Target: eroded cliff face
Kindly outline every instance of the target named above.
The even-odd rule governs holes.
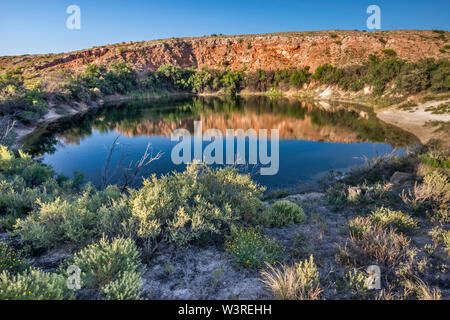
[[[450,32],[441,34],[431,31],[403,30],[397,31],[369,32],[343,31],[296,32],[260,35],[224,36],[158,40],[145,42],[136,42],[105,46],[64,54],[38,55],[0,58],[0,63],[6,70],[7,66],[23,67],[27,71],[34,73],[49,72],[58,68],[81,69],[88,63],[106,65],[115,61],[126,61],[134,66],[138,71],[155,70],[161,65],[172,64],[182,67],[226,68],[254,70],[258,69],[271,70],[284,68],[309,66],[312,70],[325,63],[341,66],[356,64],[366,60],[369,54],[380,53],[385,49],[394,49],[400,58],[412,61],[416,61],[423,58],[449,58],[450,51],[445,49]]]

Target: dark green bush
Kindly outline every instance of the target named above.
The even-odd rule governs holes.
[[[306,216],[303,211],[302,207],[292,202],[284,200],[279,200],[274,203],[270,208],[265,215],[265,219],[266,223],[270,226],[279,227],[290,224],[297,223],[304,223],[306,220]]]

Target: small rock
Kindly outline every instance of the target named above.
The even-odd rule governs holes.
[[[66,251],[62,250],[55,250],[34,259],[34,263],[39,267],[45,270],[51,270],[57,268],[63,260],[70,256],[70,253]]]
[[[10,238],[10,236],[7,232],[4,232],[0,233],[0,242],[3,242],[7,243]]]
[[[391,176],[390,181],[391,183],[396,184],[401,184],[411,179],[412,179],[413,175],[410,173],[406,173],[397,171]]]
[[[362,189],[358,187],[349,187],[347,191],[348,193],[348,198],[351,199],[355,199],[362,195]]]

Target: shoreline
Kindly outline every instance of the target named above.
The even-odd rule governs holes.
[[[433,114],[424,110],[432,106],[438,106],[443,104],[450,103],[450,99],[440,99],[419,103],[414,108],[414,110],[405,110],[401,109],[402,105],[411,101],[417,101],[421,95],[406,97],[399,103],[390,105],[386,107],[381,107],[375,103],[370,103],[370,97],[366,95],[355,94],[351,97],[346,96],[342,96],[343,92],[335,88],[322,86],[320,88],[310,89],[292,90],[283,92],[281,91],[252,92],[244,90],[236,95],[240,97],[263,96],[278,98],[284,98],[307,99],[318,103],[329,102],[335,102],[359,105],[371,108],[379,119],[384,122],[395,126],[413,134],[424,144],[434,137],[443,136],[435,132],[436,128],[432,126],[426,126],[427,122],[450,122],[450,114]],[[47,114],[32,126],[28,126],[21,124],[13,130],[16,135],[16,140],[12,147],[21,148],[24,139],[44,125],[50,123],[57,121],[65,117],[69,117],[89,112],[96,109],[104,107],[105,105],[135,100],[157,100],[167,98],[205,96],[212,96],[221,97],[225,95],[222,91],[212,93],[166,92],[162,94],[158,94],[142,92],[137,92],[126,95],[111,95],[97,101],[81,102],[73,102],[70,104],[60,106],[66,113],[61,114],[56,112],[56,105],[51,105]]]

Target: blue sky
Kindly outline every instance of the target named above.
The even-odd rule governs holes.
[[[2,1],[0,6],[0,55],[10,55],[64,52],[126,41],[139,41],[174,37],[199,36],[213,34],[247,34],[292,31],[306,31],[332,29],[366,29],[366,8],[373,3],[381,7],[382,30],[397,29],[433,29],[450,30],[450,0],[430,0],[426,1],[406,0],[367,1],[361,0],[305,0],[238,0],[217,1],[209,0],[160,1],[146,0],[117,0],[113,1],[95,0],[17,0]],[[69,16],[66,12],[66,8],[73,3],[81,8],[81,30],[70,30],[66,28],[66,21]]]

